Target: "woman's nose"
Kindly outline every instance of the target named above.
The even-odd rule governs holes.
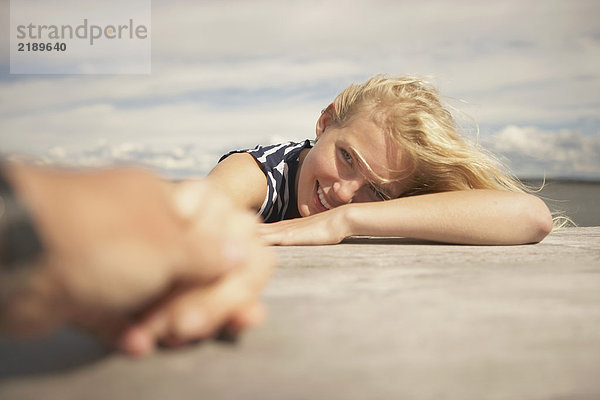
[[[358,190],[361,188],[362,182],[358,179],[346,179],[334,182],[333,186],[333,190],[337,197],[340,203],[345,204],[350,203]]]

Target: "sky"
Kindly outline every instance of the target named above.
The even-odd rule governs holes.
[[[380,1],[151,1],[151,74],[141,75],[10,75],[9,41],[9,1],[0,0],[2,25],[0,65],[0,153],[31,155],[44,162],[91,166],[113,163],[134,163],[149,166],[171,178],[203,176],[227,150],[314,137],[315,122],[322,111],[344,87],[377,74],[423,76],[436,84],[452,108],[465,134],[499,156],[520,177],[600,179],[600,3],[596,0],[501,0],[490,2],[470,0]]]

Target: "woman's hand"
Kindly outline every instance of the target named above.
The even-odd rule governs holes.
[[[333,209],[306,217],[266,224],[261,224],[259,228],[259,233],[265,243],[272,245],[320,245],[335,244],[340,242],[345,238],[352,235],[349,226],[347,218],[347,212],[350,205],[344,205]]]
[[[138,354],[147,352],[155,343],[173,335],[184,341],[210,336],[223,322],[244,327],[261,319],[257,299],[275,264],[274,253],[262,244],[257,233],[258,222],[256,216],[235,209],[227,197],[206,182],[197,182],[174,186],[147,172],[133,169],[101,170],[86,172],[63,171],[18,164],[7,169],[21,199],[27,204],[44,245],[44,254],[27,280],[15,281],[4,295],[0,310],[0,326],[16,335],[39,335],[65,323],[73,323],[88,328],[91,332],[112,340],[120,335],[123,351]],[[143,331],[152,345],[138,346],[128,332],[140,332],[139,326],[165,320],[163,330]],[[190,328],[186,319],[191,315],[204,315],[203,327]]]
[[[229,199],[209,184],[210,191],[205,193],[207,182],[203,182],[201,187],[192,183],[189,192],[192,199],[198,199],[201,204],[190,217],[195,225],[198,232],[208,233],[212,236],[233,239],[236,246],[228,249],[229,255],[236,259],[235,265],[215,279],[209,281],[200,279],[180,280],[165,294],[133,320],[129,321],[119,333],[115,343],[122,351],[135,355],[143,355],[152,351],[157,344],[173,347],[199,340],[213,337],[224,330],[231,334],[235,334],[243,329],[256,325],[265,318],[265,311],[260,301],[260,295],[269,278],[276,262],[274,253],[263,245],[257,232],[258,225],[256,216],[235,209]],[[210,244],[195,243],[196,247],[210,246]],[[198,189],[203,189],[198,193],[193,193]]]
[[[144,355],[152,351],[157,343],[171,347],[176,347],[196,340],[212,338],[224,330],[231,334],[237,334],[240,330],[259,324],[265,317],[265,311],[259,297],[262,290],[271,274],[274,259],[271,254],[254,254],[249,263],[232,271],[217,281],[207,285],[198,284],[186,285],[179,287],[148,310],[140,319],[129,324],[118,339],[117,346],[125,352],[135,355]]]

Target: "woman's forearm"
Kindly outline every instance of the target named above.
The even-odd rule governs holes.
[[[430,194],[401,198],[383,202],[350,204],[346,206],[345,214],[348,228],[352,235],[387,236],[401,236],[445,242],[472,244],[518,244],[539,242],[552,230],[552,217],[547,207],[541,199],[528,194],[505,191],[483,190],[468,190]]]

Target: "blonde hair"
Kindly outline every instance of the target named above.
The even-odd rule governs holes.
[[[527,187],[509,173],[508,169],[496,158],[477,145],[471,143],[460,134],[452,114],[442,104],[438,90],[425,80],[413,77],[389,78],[383,75],[376,75],[362,84],[352,84],[336,97],[328,111],[334,126],[345,126],[357,115],[368,115],[389,137],[400,149],[403,162],[407,169],[399,172],[411,183],[408,190],[400,195],[405,196],[438,192],[471,189],[491,189],[527,192]]]
[[[537,189],[531,188],[519,181],[503,163],[476,143],[472,143],[460,133],[454,118],[442,102],[438,89],[425,80],[415,77],[387,77],[383,75],[377,75],[360,84],[352,84],[338,95],[326,111],[331,119],[331,125],[341,127],[350,123],[357,115],[366,115],[381,128],[396,145],[406,169],[399,172],[399,179],[408,179],[408,188],[397,197],[403,197],[431,193],[471,189],[490,189],[529,193],[541,191],[541,187]],[[561,212],[554,212],[554,226],[556,230],[565,225],[576,225]],[[361,156],[355,151],[369,172],[383,182],[391,182],[376,175]]]

